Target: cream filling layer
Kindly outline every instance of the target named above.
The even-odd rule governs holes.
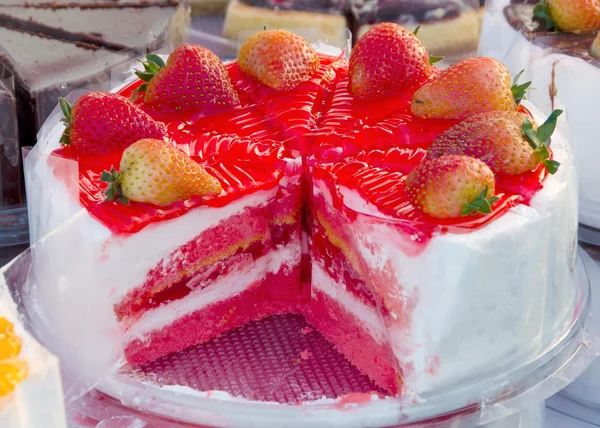
[[[175,322],[179,319],[217,302],[224,301],[249,289],[256,281],[264,278],[267,274],[276,273],[283,269],[291,270],[300,263],[300,243],[298,239],[260,258],[245,265],[240,269],[221,277],[209,287],[195,290],[183,299],[179,299],[152,309],[143,314],[126,332],[126,342],[136,339],[142,339],[149,334]]]
[[[371,307],[361,301],[332,278],[321,268],[318,261],[314,261],[312,269],[312,289],[318,291],[322,292],[335,301],[356,317],[358,323],[364,327],[378,343],[383,343],[387,337],[387,333],[383,319],[378,308]]]

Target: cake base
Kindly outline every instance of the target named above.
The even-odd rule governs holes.
[[[216,15],[222,14],[227,10],[228,0],[188,0],[187,4],[191,7],[191,14],[195,16]]]
[[[348,35],[346,19],[343,15],[339,15],[306,11],[284,10],[276,10],[251,6],[236,0],[232,0],[228,6],[223,31],[223,36],[241,43],[250,36],[266,28],[268,29],[279,28],[293,31],[312,43],[321,41],[336,47],[345,47]]]

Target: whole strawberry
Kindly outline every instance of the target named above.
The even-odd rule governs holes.
[[[529,118],[517,111],[510,112],[502,111],[483,113],[471,116],[438,136],[429,148],[427,155],[429,159],[449,154],[470,156],[481,160],[487,164],[494,172],[515,175],[536,169],[542,161],[551,173],[555,173],[558,167],[556,162],[548,159],[549,153],[547,148],[551,136],[556,126],[556,119],[562,112],[557,109],[539,129]]]
[[[406,179],[406,188],[409,197],[414,206],[432,216],[440,219],[449,218],[455,218],[477,212],[485,214],[491,213],[491,206],[499,199],[494,197],[495,185],[494,173],[484,162],[468,156],[454,155],[444,155],[437,158],[426,160],[411,172]]]
[[[501,172],[514,175],[538,168],[540,160],[521,130],[525,116],[515,111],[493,111],[495,112],[482,113],[471,116],[438,136],[428,150],[428,158],[438,157],[445,154],[465,155],[477,158],[483,161],[495,172]]]
[[[66,128],[60,140],[62,144],[69,145],[81,153],[100,154],[123,149],[143,138],[151,138],[162,139],[168,134],[165,125],[161,122],[154,121],[149,115],[123,97],[114,93],[98,92],[89,92],[81,96],[72,107],[63,97],[58,100],[64,116],[62,120]]]
[[[542,0],[534,9],[535,16],[545,20],[547,29],[554,28],[569,32],[588,32],[595,31],[600,29],[600,1],[596,0]]]
[[[423,82],[429,78],[432,72],[428,53],[416,36],[399,25],[392,23],[382,23],[374,26],[359,39],[351,53],[349,67],[350,82],[349,87],[350,93],[357,97],[370,98],[393,93]]]
[[[411,102],[411,110],[414,115],[423,118],[435,118],[462,119],[474,114],[498,110],[510,111],[516,109],[516,103],[512,85],[510,73],[502,63],[494,59],[485,57],[476,57],[460,61],[442,72],[416,91]]]
[[[296,34],[283,30],[264,30],[249,38],[242,44],[238,57],[238,64],[241,70],[257,79],[261,83],[274,89],[284,91],[292,89],[302,82],[309,80],[319,66],[320,62],[318,57],[311,45],[305,40]]]
[[[195,196],[207,196],[220,193],[222,189],[220,182],[182,151],[162,140],[150,139],[144,139],[134,143],[124,151],[120,165],[120,171],[103,172],[101,180],[110,184],[106,194],[106,201],[116,200],[125,204],[129,201],[143,202],[163,206]]]
[[[170,55],[166,64],[159,56],[151,54],[146,56],[146,61],[142,62],[145,70],[136,72],[138,76],[147,83],[140,87],[140,92],[144,91],[144,104],[164,113],[171,113],[190,112],[204,108],[217,106],[221,107],[236,106],[240,104],[238,95],[233,86],[223,63],[214,53],[204,47],[188,44],[177,47]]]

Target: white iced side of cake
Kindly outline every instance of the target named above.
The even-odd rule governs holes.
[[[22,382],[18,384],[12,393],[4,397],[0,397],[0,428],[67,428],[63,399],[63,393],[58,359],[37,342],[24,328],[20,321],[16,306],[13,302],[4,277],[0,277],[0,317],[4,317],[14,324],[15,333],[22,339],[22,348],[18,359],[26,360],[28,367],[28,375]]]
[[[96,380],[122,365],[124,344],[137,336],[170,323],[192,309],[199,310],[201,306],[190,307],[190,303],[206,305],[223,297],[222,293],[226,291],[232,296],[242,291],[249,283],[235,283],[239,286],[227,290],[216,287],[198,291],[182,301],[175,301],[149,311],[145,316],[130,325],[131,333],[125,333],[116,318],[113,308],[127,293],[143,284],[149,270],[165,260],[180,247],[211,227],[249,208],[260,207],[273,202],[279,188],[255,192],[223,207],[197,207],[174,219],[153,223],[136,233],[124,235],[114,233],[90,215],[79,203],[77,162],[51,156],[52,151],[59,147],[59,139],[64,127],[59,123],[60,113],[56,112],[47,122],[39,142],[24,160],[31,238],[32,242],[40,241],[34,253],[34,273],[42,286],[36,290],[47,324],[53,326],[60,344],[75,369],[81,369],[90,379]],[[258,260],[247,272],[234,271],[231,275],[242,274],[245,280],[262,278],[266,272],[275,272],[297,252],[299,264],[300,239],[287,246]],[[49,161],[68,178],[57,178],[49,165]]]
[[[385,322],[387,328],[384,332],[401,366],[405,386],[419,393],[425,393],[478,378],[501,367],[512,367],[534,355],[551,342],[558,332],[564,332],[572,320],[576,295],[576,244],[577,222],[576,177],[568,146],[562,136],[554,134],[551,145],[555,159],[562,163],[558,173],[547,177],[543,188],[534,197],[529,205],[518,205],[480,229],[467,233],[449,233],[434,235],[421,253],[415,251],[416,245],[409,236],[381,218],[386,218],[352,190],[341,188],[344,204],[362,214],[346,224],[366,267],[367,275],[365,281],[376,291],[386,290],[385,301],[398,303],[398,307],[408,308],[409,314],[391,311]],[[318,264],[314,262],[315,287],[335,287],[334,291],[323,289],[356,316],[358,322],[380,337],[383,323],[377,321],[378,309],[357,304],[343,285],[324,280]],[[314,191],[331,204],[332,199],[327,188],[317,183]]]
[[[505,17],[503,9],[510,4],[510,0],[489,1],[485,11],[478,55],[494,57],[505,64],[513,76],[521,70],[525,70],[521,80],[533,82],[526,97],[546,115],[556,108],[565,109],[564,117],[559,120],[559,124],[563,126],[568,117],[568,126],[564,131],[575,151],[579,186],[579,221],[586,225],[600,229],[600,177],[596,160],[600,158],[600,146],[597,142],[600,131],[600,122],[596,116],[596,103],[600,96],[600,85],[593,82],[600,82],[600,69],[584,60],[535,45],[509,24]]]

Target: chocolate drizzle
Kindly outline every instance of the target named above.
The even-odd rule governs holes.
[[[350,0],[352,14],[358,22],[358,25],[371,24],[379,22],[395,22],[401,24],[428,23],[457,18],[464,9],[463,5],[455,0],[436,0],[428,1],[406,0]]]
[[[323,12],[327,13],[328,11],[337,12],[344,10],[345,1],[341,0],[320,0],[318,1],[310,0],[239,0],[243,3],[250,6],[269,9],[280,10],[309,11],[307,12]]]
[[[528,40],[537,45],[544,48],[551,48],[570,56],[577,57],[589,62],[595,66],[600,67],[600,59],[593,57],[589,51],[592,44],[596,36],[596,33],[569,33],[557,31],[546,31],[544,21],[534,16],[534,7],[538,2],[534,0],[512,0],[511,5],[507,6],[504,11],[505,16],[510,25],[525,36]]]
[[[74,90],[82,88],[89,90],[107,90],[110,86],[110,73],[107,67],[112,66],[145,52],[160,49],[168,42],[168,25],[164,33],[157,34],[147,43],[135,45],[126,36],[131,29],[123,28],[115,28],[110,35],[124,34],[123,41],[117,37],[108,38],[98,32],[92,30],[98,26],[93,25],[97,19],[106,19],[110,16],[141,16],[144,10],[157,8],[162,12],[148,15],[152,19],[158,19],[168,23],[181,5],[182,0],[127,0],[31,1],[4,0],[0,6],[0,29],[7,30],[13,38],[23,41],[25,35],[30,36],[30,47],[26,48],[26,42],[22,42],[25,49],[29,49],[32,58],[36,58],[38,47],[36,41],[48,40],[55,41],[61,47],[60,54],[67,59],[81,55],[90,56],[90,51],[94,51],[94,62],[87,77],[68,80],[67,76],[62,84],[52,83],[45,87],[32,88],[31,81],[37,79],[36,73],[46,76],[60,74],[61,57],[57,54],[55,58],[36,61],[36,67],[24,66],[12,55],[10,50],[12,39],[0,40],[0,68],[9,71],[13,76],[17,106],[17,112],[19,127],[19,137],[22,147],[35,145],[37,129],[56,105],[57,96],[64,96]],[[90,31],[84,30],[74,30],[64,27],[59,20],[51,19],[54,15],[68,14],[81,17],[81,22],[89,22]],[[93,11],[103,11],[101,18]]]
[[[31,19],[25,20],[13,17],[2,13],[2,9],[0,6],[0,26],[11,30],[20,31],[40,36],[63,41],[76,43],[81,47],[95,50],[104,48],[115,51],[127,50],[126,46],[120,44],[112,43],[90,33],[73,32],[65,30],[61,28],[49,26]]]

